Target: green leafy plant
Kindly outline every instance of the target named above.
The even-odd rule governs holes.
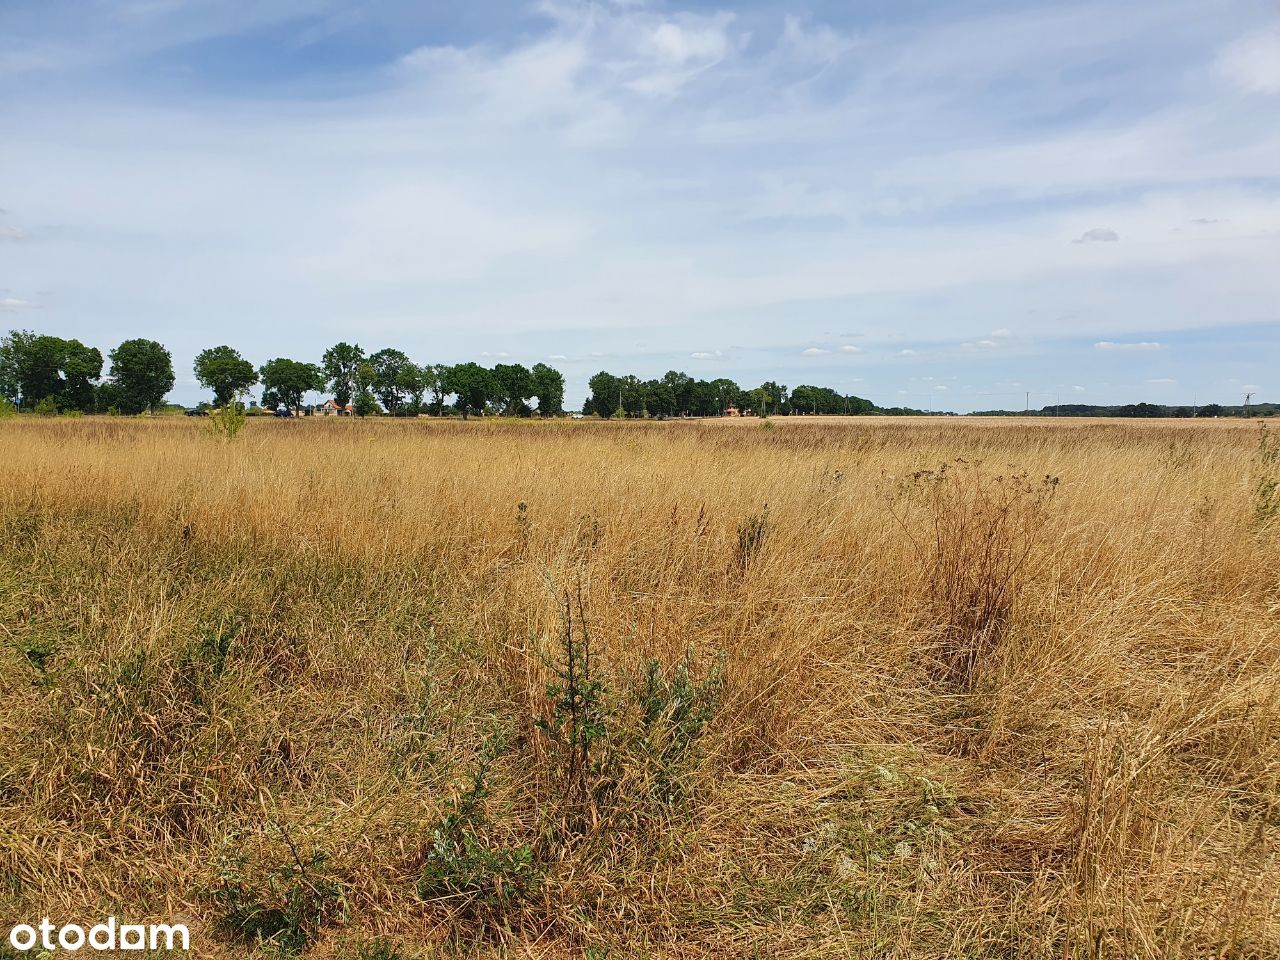
[[[0,419],[3,419],[16,416],[18,411],[16,406],[13,401],[6,397],[0,397]]]
[[[247,420],[247,412],[241,396],[237,395],[220,408],[211,411],[207,421],[207,428],[212,435],[228,443],[233,442],[240,434]]]
[[[640,709],[641,728],[647,761],[654,768],[651,780],[651,795],[664,804],[671,805],[684,797],[683,778],[694,756],[698,742],[718,709],[724,687],[724,657],[721,653],[701,682],[694,678],[691,661],[688,657],[666,671],[657,659],[648,661],[636,698]]]
[[[343,889],[329,868],[329,854],[315,847],[304,857],[285,828],[280,826],[278,832],[289,854],[288,861],[257,876],[251,868],[249,857],[243,853],[221,859],[218,866],[219,883],[208,894],[220,911],[221,926],[247,942],[275,946],[283,955],[293,955],[304,949],[324,926],[342,914],[345,909]]]
[[[565,799],[570,806],[581,806],[593,797],[593,782],[601,768],[595,757],[597,744],[605,737],[604,709],[606,690],[593,654],[591,633],[585,612],[581,586],[575,600],[566,590],[562,608],[561,659],[548,663],[558,680],[547,686],[546,696],[551,702],[550,716],[536,719],[535,725],[547,738],[558,761]]]
[[[58,410],[54,397],[48,396],[39,401],[34,408],[35,415],[45,417],[50,417],[57,416]]]
[[[485,916],[503,911],[527,897],[539,882],[532,851],[528,845],[509,847],[494,844],[486,840],[490,827],[484,804],[487,794],[486,778],[489,760],[482,759],[470,784],[454,801],[434,829],[418,885],[418,892],[424,899],[447,898],[460,902],[468,912]]]

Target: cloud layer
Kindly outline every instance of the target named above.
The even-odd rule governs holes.
[[[1279,322],[1280,86],[1277,26],[1253,3],[1010,3],[863,18],[825,6],[615,2],[488,3],[443,13],[403,0],[374,0],[357,8],[316,0],[97,3],[68,18],[62,1],[17,0],[0,10],[0,90],[0,193],[0,282],[8,299],[38,306],[41,325],[97,342],[151,334],[169,343],[183,366],[200,348],[229,337],[259,361],[278,354],[312,358],[341,336],[443,362],[501,352],[526,362],[563,356],[572,399],[601,365],[653,375],[688,363],[742,378],[820,382],[892,398],[905,360],[938,366],[959,406],[1082,385],[1100,351],[1125,356],[1087,386],[1103,400],[1138,397],[1154,375],[1139,359],[1158,340],[1181,385],[1269,381],[1277,354],[1250,331]],[[1208,340],[1220,346],[1183,355],[1181,343]]]

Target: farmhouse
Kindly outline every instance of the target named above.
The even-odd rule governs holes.
[[[316,414],[324,416],[347,416],[352,414],[352,405],[348,404],[344,407],[339,405],[334,398],[330,398],[316,408]]]

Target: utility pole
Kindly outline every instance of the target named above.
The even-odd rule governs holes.
[[[1029,414],[1029,391],[1026,391],[1025,400],[1025,413]]]
[[[1253,395],[1252,392],[1246,392],[1244,398],[1244,407],[1243,412],[1246,419],[1250,417],[1249,410],[1250,403]]]

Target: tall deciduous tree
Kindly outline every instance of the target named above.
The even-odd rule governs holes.
[[[503,412],[509,416],[527,412],[526,400],[533,395],[533,378],[529,369],[520,364],[498,364],[492,369],[497,388],[496,402],[503,408]]]
[[[432,416],[442,416],[444,408],[444,399],[448,392],[446,383],[449,367],[443,364],[435,364],[433,365],[424,365],[422,368],[431,397],[429,412]]]
[[[492,372],[473,362],[469,362],[449,367],[444,378],[444,391],[455,395],[455,406],[466,420],[471,413],[482,413],[487,402],[495,398],[499,389]]]
[[[329,383],[337,403],[343,407],[350,403],[356,390],[356,380],[358,368],[365,359],[364,351],[357,345],[341,342],[325,351],[322,360],[323,372]]]
[[[397,375],[397,385],[404,398],[404,403],[401,412],[410,416],[417,416],[423,411],[423,400],[431,381],[430,367],[407,362],[400,369]]]
[[[583,412],[593,413],[607,420],[618,412],[621,395],[621,384],[618,378],[604,370],[589,378],[588,383],[591,393]]]
[[[532,368],[532,395],[537,397],[539,415],[543,417],[561,416],[564,412],[563,408],[565,387],[564,377],[560,372],[545,364],[539,363]]]
[[[316,365],[285,358],[277,358],[268,361],[260,369],[261,380],[264,388],[264,405],[271,406],[274,401],[282,402],[294,411],[302,406],[304,396],[307,392],[324,390],[326,382],[325,371]]]
[[[26,331],[11,331],[0,343],[0,395],[29,408],[48,397],[60,409],[89,410],[93,404],[94,383],[100,378],[103,360],[99,349],[87,347],[78,340],[36,334]]]
[[[242,357],[240,353],[229,346],[224,345],[203,350],[195,359],[194,372],[198,382],[214,392],[214,405],[223,408],[238,395],[247,390],[258,382],[258,373],[250,362]]]
[[[125,341],[110,353],[112,392],[117,406],[125,413],[140,413],[160,405],[175,383],[171,354],[165,347],[156,341],[138,338]]]
[[[371,388],[389,414],[395,415],[399,413],[405,402],[407,394],[403,382],[407,368],[412,367],[409,357],[398,349],[386,348],[371,355],[368,362],[373,374]]]
[[[373,390],[377,377],[373,364],[366,359],[356,369],[356,392],[353,401],[353,410],[358,417],[365,417],[377,414],[379,409]]]

